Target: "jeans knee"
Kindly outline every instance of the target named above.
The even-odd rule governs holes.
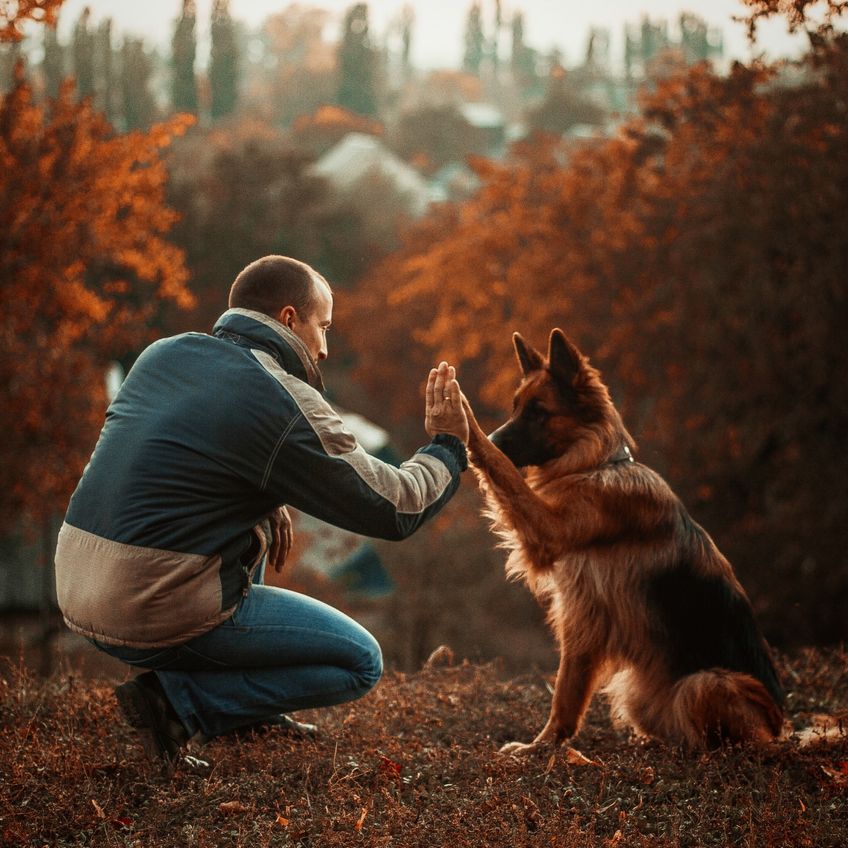
[[[369,691],[378,683],[382,676],[383,672],[383,661],[381,649],[376,640],[372,639],[371,643],[365,651],[364,656],[362,661],[357,669],[357,674],[360,679],[363,693]]]

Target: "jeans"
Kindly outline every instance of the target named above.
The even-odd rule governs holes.
[[[110,645],[91,640],[97,648],[129,664],[155,670],[167,697],[191,736],[200,731],[209,738],[284,712],[338,704],[358,699],[374,687],[382,675],[382,651],[373,636],[355,621],[323,602],[289,590],[261,585],[265,565],[257,569],[252,585],[230,618],[211,630],[180,645],[162,648],[142,649]]]

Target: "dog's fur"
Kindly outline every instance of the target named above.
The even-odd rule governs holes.
[[[722,742],[767,741],[781,733],[783,693],[766,644],[755,623],[751,605],[727,560],[659,475],[630,457],[635,447],[597,371],[558,328],[551,333],[547,359],[514,334],[514,344],[523,373],[511,419],[487,438],[464,399],[471,430],[468,450],[496,530],[509,550],[507,574],[525,579],[533,593],[548,606],[550,623],[559,643],[560,660],[549,720],[531,744],[509,743],[502,751],[528,751],[544,743],[560,744],[576,733],[595,689],[607,682],[614,714],[642,734],[689,748],[711,747]],[[525,476],[516,467],[529,467]]]

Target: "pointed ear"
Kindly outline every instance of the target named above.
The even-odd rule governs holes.
[[[582,366],[583,358],[578,349],[571,343],[560,329],[556,328],[551,333],[549,341],[548,359],[550,371],[555,378],[568,385],[572,385]]]
[[[525,375],[536,370],[540,370],[543,366],[543,358],[537,351],[526,343],[518,332],[513,333],[513,341],[518,360],[522,371]]]

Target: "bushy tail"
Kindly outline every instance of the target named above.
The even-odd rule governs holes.
[[[782,711],[761,682],[749,675],[722,669],[710,669],[683,677],[670,687],[644,687],[634,680],[622,680],[610,687],[621,717],[629,721],[641,732],[673,744],[695,749],[716,747],[725,742],[768,742],[779,736],[783,723]]]
[[[690,747],[714,747],[724,742],[765,742],[775,739],[781,732],[783,721],[782,711],[760,681],[749,675],[720,669],[712,669],[687,676],[676,683],[670,705],[671,719],[681,742]]]

